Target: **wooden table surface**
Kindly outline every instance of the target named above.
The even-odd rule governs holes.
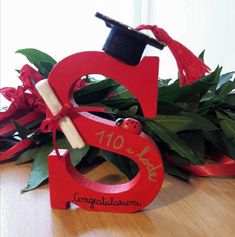
[[[27,164],[16,166],[13,162],[4,164],[0,164],[1,222],[1,237],[72,237],[76,236],[89,237],[103,237],[108,236],[117,237],[121,236],[128,237],[142,236],[181,237],[187,236],[194,237],[198,236],[225,237],[235,237],[235,181],[234,177],[222,178],[203,178],[193,177],[189,183],[177,179],[166,175],[163,187],[153,203],[144,210],[137,213],[129,214],[98,213],[86,211],[74,206],[66,210],[51,210],[49,203],[49,197],[48,184],[28,193],[20,194],[20,189],[26,185],[31,165]],[[111,164],[104,163],[88,175],[91,179],[106,182],[123,180],[123,175],[115,171],[115,175]]]

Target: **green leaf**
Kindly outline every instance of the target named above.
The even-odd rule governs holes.
[[[24,48],[26,49],[21,49],[16,51],[16,53],[18,53],[22,54],[27,57],[30,62],[34,64],[35,63],[40,63],[42,62],[47,63],[56,64],[56,62],[52,57],[45,53],[39,50],[32,48]]]
[[[48,178],[48,162],[47,164],[48,154],[52,151],[52,147],[48,146],[42,146],[40,150],[36,153],[34,154],[32,168],[30,176],[26,187],[21,190],[23,192],[29,191],[37,187],[44,181]]]
[[[158,100],[158,114],[167,115],[171,115],[178,114],[182,111],[185,111],[180,107],[176,105],[176,104],[161,100]]]
[[[151,137],[156,143],[160,143],[161,141],[161,140],[158,135],[154,132],[153,131],[149,126],[148,124],[142,123],[143,125],[143,131]]]
[[[165,101],[169,102],[173,102],[177,100],[180,96],[182,92],[181,90],[180,92],[179,80],[176,81],[172,84],[167,86],[159,87],[158,90],[158,95],[159,99]]]
[[[234,113],[229,111],[223,110],[223,112],[227,114],[229,117],[235,121],[235,111]]]
[[[167,161],[165,160],[164,162],[164,166],[165,172],[169,174],[170,175],[175,176],[186,181],[188,181],[190,177],[190,174],[184,171],[176,166],[171,164]]]
[[[40,65],[39,72],[46,78],[48,78],[48,76],[55,64],[50,63],[46,62],[41,62]]]
[[[97,103],[97,102],[102,100],[103,99],[113,90],[117,87],[118,87],[118,84],[114,81],[110,79],[106,79],[95,83],[93,83],[82,88],[74,92],[73,96],[76,103],[79,104],[84,104]]]
[[[148,127],[154,133],[172,149],[172,150],[176,152],[183,157],[189,160],[190,163],[194,164],[194,155],[192,149],[181,139],[175,133],[163,126],[159,124],[157,124],[150,120],[145,119],[145,123]]]
[[[131,95],[131,94],[124,86],[120,85],[113,90],[113,95],[109,98],[107,99],[112,100],[124,99],[128,99],[134,96]]]
[[[172,79],[158,79],[158,85],[159,87],[168,86],[170,82]]]
[[[205,118],[199,115],[192,113],[186,113],[186,112],[182,114],[184,115],[158,115],[157,118],[151,120],[153,121],[158,125],[162,125],[170,130],[175,133],[186,130],[205,130],[212,131],[218,129],[215,125]]]
[[[230,93],[232,94],[228,94],[224,101],[226,103],[231,106],[235,106],[235,93]]]
[[[229,81],[221,86],[217,94],[217,91],[216,94],[214,98],[216,100],[220,102],[224,101],[227,96],[231,91],[235,89],[235,80],[233,81]]]
[[[222,136],[222,139],[226,147],[226,150],[221,152],[224,154],[228,154],[227,155],[235,160],[235,147],[234,142],[233,142],[226,137],[227,136]]]
[[[207,116],[209,117],[201,116],[201,115],[196,113],[186,112],[182,111],[184,112],[181,112],[181,114],[187,116],[191,118],[192,120],[197,121],[198,125],[198,128],[200,123],[201,125],[201,130],[206,130],[211,131],[218,130],[218,127],[214,125],[214,121],[213,118],[215,117],[211,117]]]
[[[135,106],[132,106],[128,108],[128,112],[130,112],[132,114],[136,114],[137,113],[139,108],[138,105],[133,105]]]
[[[134,98],[121,98],[123,99],[111,100],[107,100],[103,101],[104,104],[115,109],[115,108],[121,110],[129,109],[132,106],[138,105],[138,101]]]
[[[204,131],[203,134],[206,140],[210,142],[213,146],[212,150],[217,150],[221,152],[221,153],[229,156],[234,159],[235,159],[235,148],[234,143],[227,138],[223,133],[222,131],[212,131],[210,132]]]
[[[159,99],[170,102],[174,102],[178,101],[182,102],[186,102],[190,101],[191,103],[194,102],[199,102],[200,99],[207,93],[209,89],[214,88],[215,90],[218,80],[219,82],[220,74],[222,69],[221,67],[217,67],[214,72],[211,73],[199,80],[194,83],[193,85],[189,86],[185,86],[181,88],[180,88],[178,79],[177,81],[176,81],[172,84],[168,86],[162,87],[159,88]]]
[[[89,146],[87,145],[81,149],[71,149],[70,152],[71,162],[73,166],[75,166],[79,164],[82,159],[87,153],[89,149]]]
[[[209,91],[210,92],[212,91],[213,93],[216,89],[217,83],[219,82],[222,69],[222,67],[217,66],[217,68],[212,72],[195,83],[199,83],[198,87],[199,86],[200,88],[200,81],[203,81],[206,85],[207,83],[207,87],[205,84],[205,86],[202,90],[202,95],[207,95],[205,94]]]
[[[204,63],[205,48],[200,54],[198,57],[200,58],[198,59],[201,59]]]
[[[222,113],[218,111],[216,111],[217,118],[221,119],[219,123],[222,130],[228,139],[234,143],[235,146],[235,120],[232,119]]]
[[[23,153],[19,155],[16,161],[16,165],[19,165],[33,160],[36,154],[41,152],[41,147],[35,147],[37,148],[32,148],[24,151]]]
[[[187,145],[193,150],[194,156],[196,158],[195,161],[197,164],[198,165],[204,164],[205,162],[204,158],[205,156],[205,143],[203,135],[201,131],[184,131],[179,134],[180,138],[184,140]]]
[[[173,164],[177,166],[180,165],[178,166],[183,165],[190,165],[190,162],[188,160],[181,156],[177,153],[171,150],[165,152],[170,156],[170,158],[173,162]]]
[[[234,74],[234,72],[229,72],[231,73],[228,73],[221,75],[217,85],[215,88],[215,86],[210,88],[210,89],[207,93],[201,100],[200,102],[203,102],[200,107],[205,109],[206,107],[209,108],[214,104],[216,103],[227,102],[225,98],[229,97],[229,93],[234,89],[235,89],[235,80],[231,80]],[[233,102],[234,103],[232,100],[229,100],[229,102]],[[209,109],[205,110],[208,111],[208,110]]]
[[[103,115],[111,116],[111,115],[116,113],[117,109],[113,108],[107,106],[102,103],[96,102],[98,103],[91,103],[90,102],[89,107],[93,107],[104,108],[105,110],[105,112],[96,112],[99,113],[99,116],[104,117],[106,117]],[[81,107],[86,107],[86,105],[83,105],[79,107],[83,108]]]
[[[23,126],[18,123],[17,122],[16,120],[12,120],[13,123],[15,127],[17,132],[18,132],[18,134],[21,139],[25,139],[31,134],[33,133],[27,128]]]
[[[219,92],[217,91],[216,93],[217,83],[209,88],[206,94],[201,98],[198,111],[197,112],[201,114],[206,114],[216,109],[220,104],[223,100],[225,100],[228,95],[227,94],[228,90],[229,91],[227,86],[225,87],[219,96],[218,97]],[[223,68],[219,68],[219,70],[215,76],[215,82],[218,83],[220,77],[220,73],[222,69]],[[217,96],[216,94],[217,92]]]
[[[132,160],[126,157],[119,154],[114,153],[109,151],[103,150],[102,149],[103,158],[108,161],[110,162],[114,165],[122,172],[127,176],[129,180],[130,180],[135,177],[139,170],[138,165]]]
[[[223,85],[230,81],[233,77],[235,73],[235,71],[231,71],[233,72],[229,72],[221,75],[220,78],[219,82],[218,82],[216,90],[217,90]]]
[[[94,76],[96,75],[87,75],[83,77],[82,76],[82,80],[86,83],[90,84],[91,83],[96,83],[100,81],[101,79]],[[109,78],[104,78],[107,79]]]
[[[138,103],[136,99],[124,86],[120,85],[112,91],[113,96],[106,98],[104,98],[103,103],[113,108],[124,109],[128,109],[132,106],[138,105]]]
[[[53,150],[52,146],[41,146],[37,153],[33,153],[33,162],[32,169],[28,182],[27,186],[23,189],[20,191],[24,192],[29,191],[36,188],[45,181],[48,177],[48,157],[49,153]],[[77,150],[73,150],[65,138],[61,139],[57,139],[57,145],[62,148],[66,148],[69,149],[70,153],[71,161],[74,166],[78,164],[88,151],[89,150],[89,146],[85,146],[84,148]],[[28,157],[30,156],[29,154]]]
[[[86,173],[82,169],[86,166],[93,167],[95,168],[97,163],[99,164],[103,162],[102,155],[102,150],[100,148],[91,146],[90,147],[88,151],[85,156],[84,156],[79,164],[78,163],[77,169],[80,171],[82,170],[82,171],[82,173]]]
[[[51,69],[56,63],[56,62],[52,57],[45,53],[39,50],[32,48],[27,48],[25,49],[21,49],[16,51],[16,53],[19,53],[25,56],[29,61],[29,62],[33,64],[46,79]]]

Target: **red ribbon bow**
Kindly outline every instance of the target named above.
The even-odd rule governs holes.
[[[35,83],[43,79],[42,75],[37,71],[30,66],[26,64],[21,69],[19,77],[23,84],[23,85],[16,88],[8,87],[1,88],[0,92],[5,98],[11,102],[11,103],[7,110],[3,112],[0,112],[0,136],[5,136],[11,133],[15,133],[15,128],[13,124],[9,123],[12,119],[16,119],[19,124],[25,125],[40,118],[45,112],[45,105],[42,99],[37,91],[34,86]],[[16,154],[28,148],[32,144],[32,140],[30,137],[19,142],[5,151],[0,154],[0,161],[8,159],[12,157]],[[26,92],[27,90],[32,93]]]
[[[43,79],[39,72],[38,72],[30,66],[28,65],[24,65],[21,70],[20,76],[18,77],[22,80],[23,86],[18,86],[17,89],[10,87],[5,87],[0,89],[0,93],[8,100],[12,102],[11,103],[9,107],[6,111],[2,112],[0,112],[0,123],[1,123],[7,120],[15,118],[15,116],[18,117],[22,115],[22,113],[24,114],[28,113],[32,111],[37,111],[41,113],[45,113],[45,105],[37,90],[36,90],[32,81],[38,82],[39,80]],[[28,90],[32,93],[26,93],[27,89]]]
[[[43,77],[40,73],[30,66],[26,64],[21,69],[19,77],[23,84],[23,85],[16,88],[9,87],[1,88],[0,92],[7,100],[11,101],[11,103],[7,110],[3,112],[0,112],[0,136],[5,136],[16,131],[15,126],[11,123],[8,122],[14,118],[21,126],[26,125],[38,119],[43,116],[46,112],[46,107],[44,102],[40,95],[35,87],[36,83],[43,79]],[[50,118],[45,120],[41,125],[41,129],[45,132],[52,131],[55,133],[59,126],[58,121],[63,117],[71,112],[71,110],[75,110],[80,112],[84,111],[103,112],[104,110],[103,108],[83,107],[76,109],[72,108],[71,105],[64,105],[62,109],[59,114]],[[0,161],[5,160],[10,158],[19,152],[24,150],[28,148],[32,143],[32,138],[28,138],[19,142],[10,148],[0,154]],[[76,90],[82,87],[86,84],[83,80],[78,80],[75,86]],[[27,90],[32,93],[26,92]],[[54,143],[56,147],[56,142],[54,142]]]
[[[58,114],[54,116],[52,116],[42,121],[41,125],[40,126],[40,130],[45,133],[52,132],[53,144],[53,146],[57,156],[60,156],[56,140],[56,133],[59,127],[59,122],[63,117],[68,116],[73,112],[79,113],[80,112],[105,112],[106,110],[105,108],[101,107],[73,107],[73,105],[71,104],[64,104],[62,108]]]

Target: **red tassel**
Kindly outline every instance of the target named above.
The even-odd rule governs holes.
[[[206,64],[205,66],[204,62],[197,57],[187,48],[183,45],[177,41],[171,38],[165,30],[156,26],[148,25],[141,25],[136,28],[138,30],[151,30],[154,35],[157,39],[159,41],[167,45],[172,53],[176,61],[178,67],[180,79],[180,84],[181,86],[194,83],[197,80],[204,76],[205,74],[206,73],[210,71],[210,69]]]

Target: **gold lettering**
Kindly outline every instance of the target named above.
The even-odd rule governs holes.
[[[136,156],[139,160],[140,161],[141,161],[143,165],[145,165],[148,171],[148,179],[153,182],[157,182],[157,180],[153,178],[157,176],[157,174],[156,170],[161,167],[161,164],[160,164],[156,166],[155,166],[150,162],[148,158],[142,156],[144,156],[148,151],[149,153],[150,148],[148,147],[144,147],[144,149],[138,154]]]
[[[128,147],[126,151],[130,154],[132,154],[136,152],[130,147]]]
[[[102,143],[103,142],[103,138],[105,133],[105,130],[103,130],[101,131],[96,133],[96,135],[100,136],[99,139],[98,143]]]
[[[117,135],[117,136],[112,132],[108,134],[107,133],[105,130],[103,130],[95,134],[99,136],[98,142],[99,144],[103,144],[107,146],[108,147],[112,146],[113,148],[117,150],[121,149],[124,145],[125,144],[125,140],[123,136],[121,135]]]
[[[122,148],[124,144],[124,137],[121,135],[119,135],[114,139],[113,144],[113,148],[117,150]]]

